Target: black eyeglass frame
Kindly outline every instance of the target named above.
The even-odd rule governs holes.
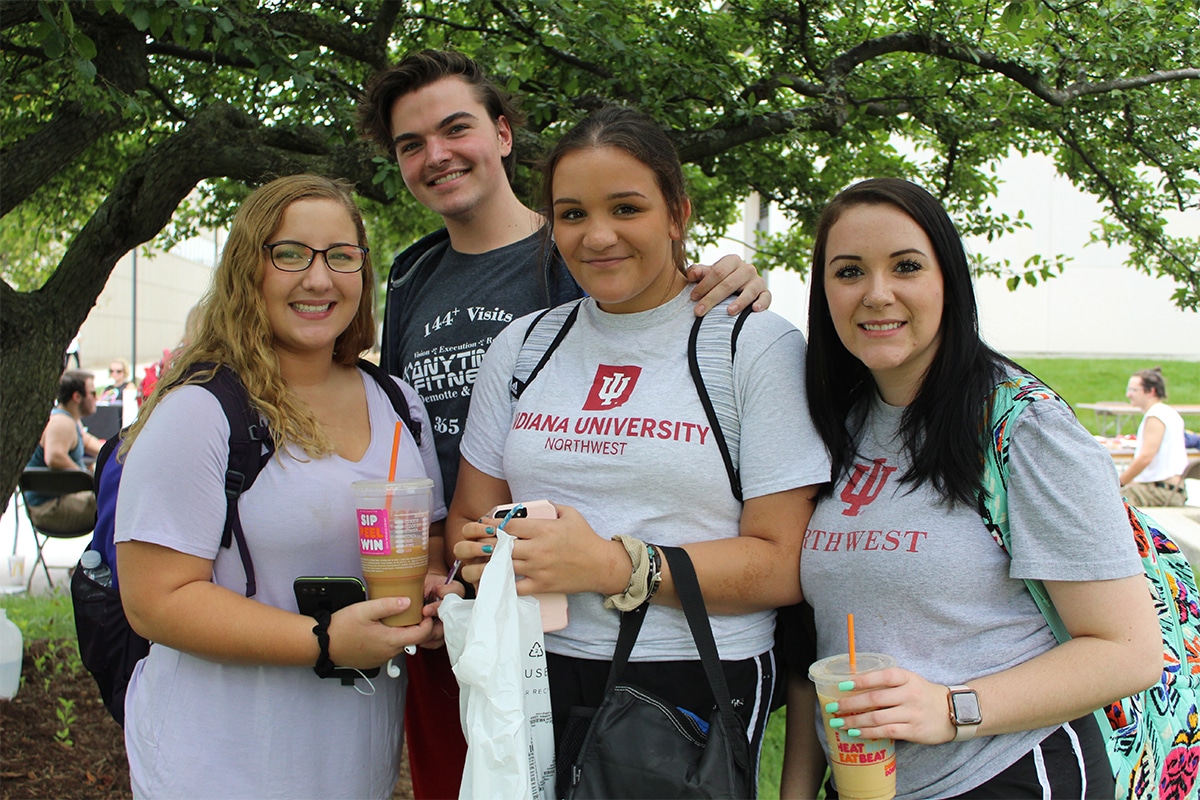
[[[354,274],[360,272],[364,267],[369,248],[359,245],[348,243],[339,243],[324,249],[317,249],[300,242],[284,240],[270,243],[266,243],[262,246],[269,254],[273,267],[281,271],[292,273],[302,272],[310,268],[318,255],[322,256],[328,268],[332,271],[339,274]],[[308,261],[304,266],[297,269],[293,269],[281,266],[276,262],[274,248],[281,245],[289,245],[301,247],[309,251],[310,255]],[[333,250],[348,247],[362,251],[363,258],[358,267],[352,270],[338,269],[331,264],[328,258],[328,253]]]

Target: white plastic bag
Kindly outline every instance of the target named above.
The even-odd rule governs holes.
[[[459,796],[461,800],[504,798],[514,800],[552,800],[555,788],[554,739],[544,643],[539,605],[533,597],[517,597],[511,558],[513,537],[498,529],[498,541],[482,576],[476,600],[464,600],[452,594],[444,599],[438,614],[444,625],[446,648],[460,687],[460,713],[468,748]]]

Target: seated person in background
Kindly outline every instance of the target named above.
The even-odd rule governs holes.
[[[1183,420],[1179,413],[1165,403],[1167,393],[1161,367],[1137,371],[1129,380],[1126,396],[1130,403],[1145,413],[1138,429],[1134,458],[1119,476],[1123,495],[1132,504],[1138,506],[1183,506],[1188,498],[1182,474],[1187,467]]]
[[[61,376],[56,406],[51,413],[38,445],[26,466],[85,471],[84,456],[97,454],[104,441],[86,433],[80,422],[81,418],[94,412],[97,403],[93,377],[90,373],[72,369]],[[91,491],[82,491],[71,494],[54,497],[33,493],[25,493],[31,519],[38,528],[57,531],[75,530],[95,519],[96,507],[95,494]]]
[[[109,375],[112,383],[103,390],[100,396],[100,401],[111,403],[123,402],[124,392],[133,382],[131,369],[129,363],[123,359],[117,358],[112,361],[109,368]]]

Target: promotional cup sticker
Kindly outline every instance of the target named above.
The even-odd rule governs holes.
[[[391,538],[389,534],[387,513],[385,509],[357,509],[360,546],[360,553],[364,555],[392,555]]]

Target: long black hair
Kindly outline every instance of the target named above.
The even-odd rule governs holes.
[[[849,208],[864,205],[891,205],[902,211],[921,227],[933,246],[944,281],[944,302],[940,324],[940,343],[915,398],[902,414],[900,437],[912,463],[901,482],[914,485],[929,482],[947,503],[977,504],[982,482],[984,436],[989,392],[1008,370],[1024,370],[986,345],[979,336],[978,315],[971,274],[961,237],[941,203],[922,187],[900,179],[882,178],[863,181],[843,190],[828,204],[819,220],[813,254],[808,314],[809,338],[806,366],[808,403],[815,426],[830,451],[835,482],[852,467],[857,454],[853,436],[876,385],[867,367],[846,349],[834,327],[825,290],[826,246],[831,228]]]

